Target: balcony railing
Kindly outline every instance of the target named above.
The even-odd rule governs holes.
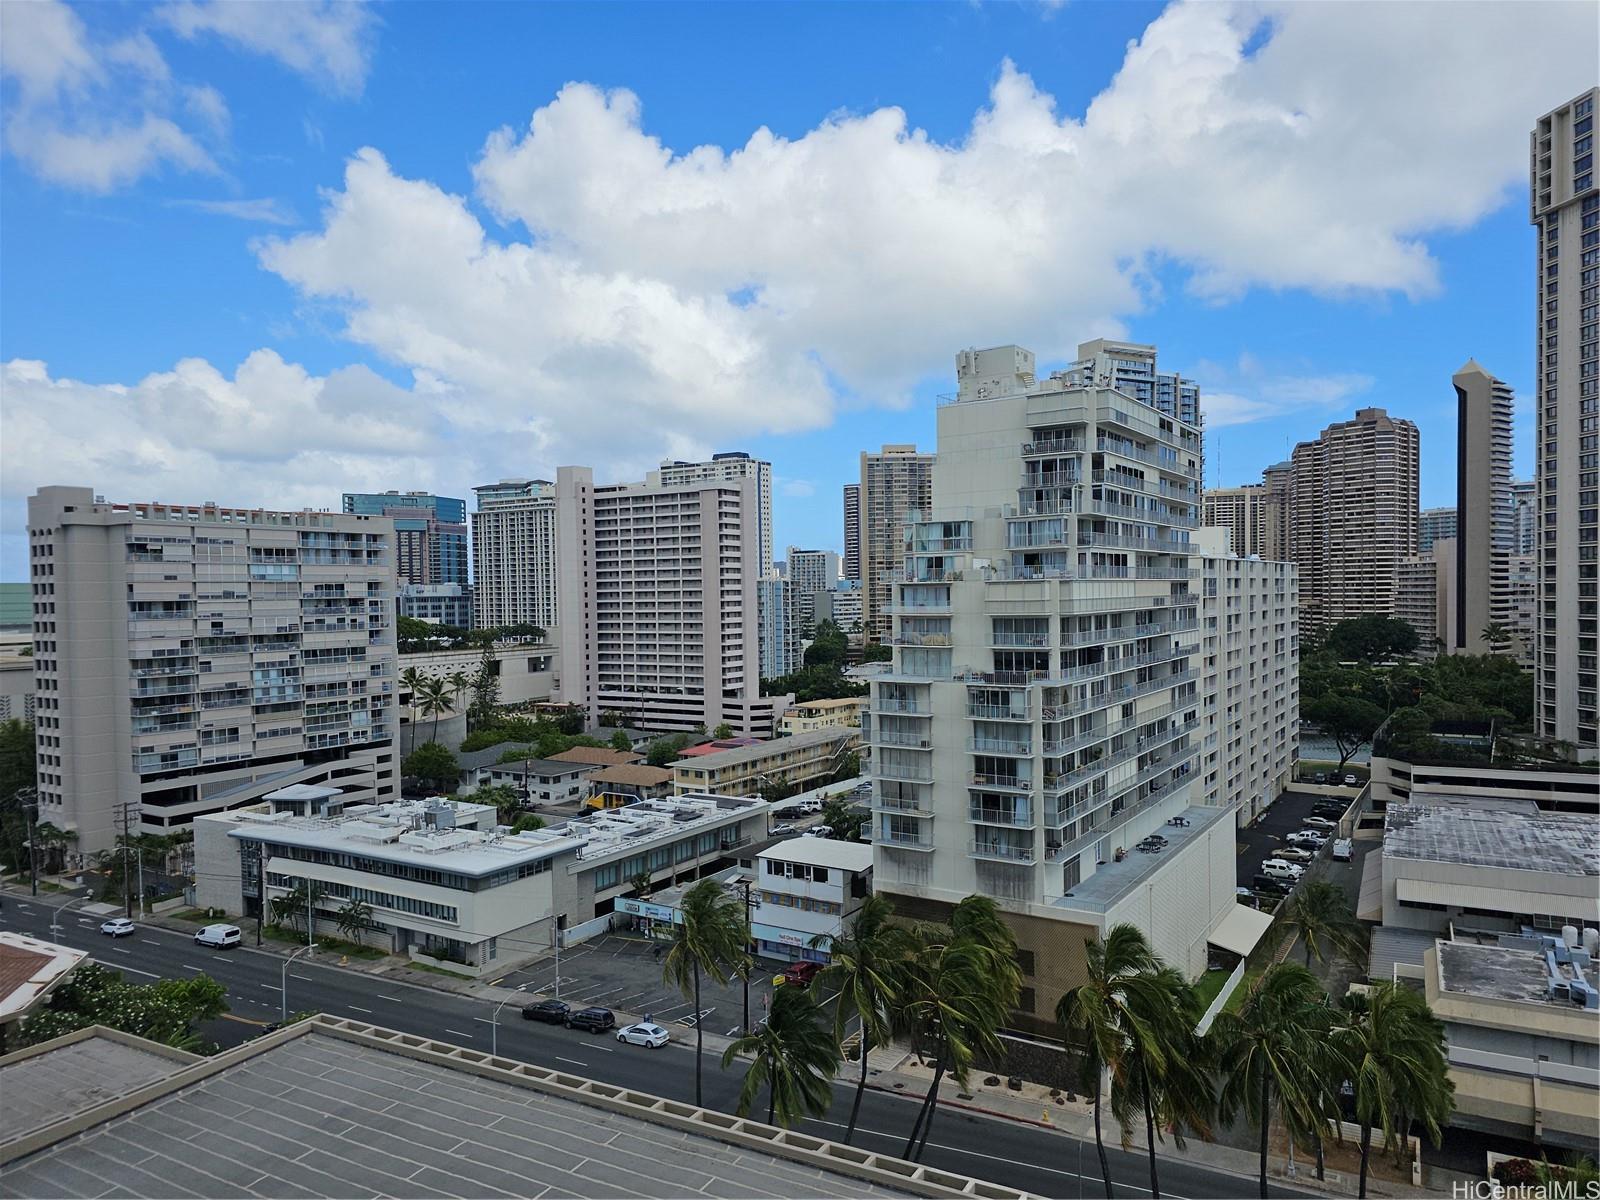
[[[969,853],[970,857],[1016,863],[1031,864],[1036,857],[1032,846],[1024,846],[975,839],[970,846]]]
[[[873,770],[875,775],[881,778],[918,783],[933,783],[932,772],[925,766],[904,766],[883,762],[880,757],[879,761],[875,762]]]
[[[986,772],[973,772],[971,778],[971,786],[1020,791],[1032,791],[1035,786],[1032,778],[1015,775]]]
[[[928,709],[924,708],[915,700],[900,699],[892,697],[880,696],[872,701],[872,710],[879,712],[912,714],[921,716],[930,715]]]
[[[1032,813],[1027,807],[1011,808],[999,808],[975,804],[969,804],[969,821],[975,823],[1016,827],[1032,827]]]
[[[979,737],[970,737],[967,743],[969,750],[981,753],[990,753],[1021,757],[1031,756],[1032,752],[1029,742]]]
[[[931,852],[934,848],[932,838],[912,837],[904,835],[885,834],[876,839],[875,844],[892,849],[912,850],[922,852]]]
[[[1032,457],[1065,454],[1082,452],[1087,448],[1084,439],[1068,437],[1044,437],[1022,444],[1021,450],[1023,457]]]
[[[889,747],[902,747],[922,750],[931,749],[931,740],[923,736],[879,729],[869,740],[878,745]]]
[[[1049,644],[1048,634],[998,633],[991,634],[990,644],[997,647],[1020,648],[1046,648]]]
[[[968,702],[967,715],[972,718],[991,720],[1030,721],[1031,717],[1026,710],[1019,711],[1007,706]]]

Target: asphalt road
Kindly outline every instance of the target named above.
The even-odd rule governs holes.
[[[253,1036],[259,1024],[277,1020],[286,996],[288,1012],[319,1011],[441,1040],[685,1101],[693,1100],[693,1042],[653,1051],[619,1044],[610,1036],[589,1035],[520,1019],[516,1004],[506,1005],[495,1027],[493,1005],[397,979],[341,969],[325,962],[287,959],[245,945],[221,952],[198,946],[186,935],[142,925],[134,935],[113,941],[97,931],[101,918],[68,912],[55,941],[91,951],[95,960],[129,973],[133,981],[207,973],[225,986],[233,1013],[205,1032],[226,1046]],[[1102,1192],[1094,1146],[1066,1134],[961,1110],[941,1108],[923,1162],[1050,1197],[1099,1196]],[[854,1144],[898,1156],[914,1119],[917,1098],[868,1091]],[[1256,1181],[1183,1161],[1161,1160],[1162,1193],[1180,1200],[1255,1195]],[[0,928],[49,938],[53,899],[9,896],[0,910]],[[1108,1152],[1117,1196],[1148,1197],[1148,1169],[1145,1157],[1110,1146]],[[703,1066],[707,1106],[732,1112],[740,1083],[739,1071],[723,1072],[709,1051]],[[814,1136],[838,1138],[848,1118],[853,1089],[840,1081],[829,1116],[800,1126]],[[1273,1186],[1274,1197],[1302,1197],[1308,1194]]]

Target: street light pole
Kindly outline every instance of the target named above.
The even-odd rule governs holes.
[[[37,787],[25,786],[17,791],[16,795],[23,805],[28,821],[28,840],[31,880],[31,896],[38,896],[38,871],[37,836],[38,798]]]
[[[287,993],[287,980],[289,967],[296,958],[303,954],[313,954],[315,949],[314,945],[295,949],[284,961],[281,970],[280,1003],[280,1024],[287,1024],[288,1016]]]
[[[516,988],[514,994],[501,1001],[494,1009],[491,1020],[491,1057],[498,1057],[497,1041],[498,1021],[499,1012],[509,1003],[516,999],[516,993],[524,993],[528,985],[524,984]]]
[[[59,918],[75,904],[92,899],[92,891],[82,896],[77,897],[60,906],[53,908],[50,927],[52,941],[57,940],[62,927],[59,923]]]

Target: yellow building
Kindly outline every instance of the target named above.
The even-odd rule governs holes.
[[[859,743],[859,728],[825,728],[755,744],[678,760],[672,766],[674,791],[678,794],[701,793],[734,796],[756,796],[764,784],[794,791],[822,785],[836,773]]]
[[[811,701],[794,705],[785,711],[780,727],[784,734],[791,736],[820,729],[842,728],[849,730],[860,730],[862,714],[868,703],[868,697],[862,696]]]

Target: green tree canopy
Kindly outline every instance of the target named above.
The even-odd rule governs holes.
[[[845,678],[838,664],[813,666],[809,665],[790,675],[770,678],[762,681],[762,695],[775,695],[794,694],[797,704],[818,700],[866,696],[869,690],[867,684]]]
[[[402,776],[413,777],[421,780],[442,792],[454,792],[458,786],[460,769],[456,756],[446,747],[436,742],[431,741],[419,746],[402,761]]]
[[[690,744],[692,738],[686,734],[673,734],[656,738],[648,744],[645,751],[646,761],[650,766],[663,767],[679,758],[682,750]]]
[[[805,667],[824,666],[843,667],[847,659],[848,637],[832,620],[817,622],[812,643],[806,649],[803,661]]]
[[[199,1040],[193,1029],[197,1023],[216,1018],[228,1010],[224,985],[204,974],[146,984],[125,983],[119,971],[86,962],[52,991],[49,1007],[40,1009],[24,1020],[20,1038],[24,1046],[36,1044],[97,1024],[180,1048],[195,1049]]]
[[[1372,737],[1384,720],[1384,710],[1369,701],[1355,697],[1330,696],[1324,697],[1303,710],[1301,715],[1333,740],[1340,755],[1338,767],[1341,771],[1352,756]]]
[[[881,662],[888,662],[892,660],[892,647],[879,643],[869,643],[863,648],[862,661],[866,663]]]
[[[1371,662],[1410,655],[1418,648],[1419,638],[1415,628],[1404,620],[1379,614],[1368,615],[1340,622],[1332,626],[1321,639],[1320,648],[1338,659]]]

